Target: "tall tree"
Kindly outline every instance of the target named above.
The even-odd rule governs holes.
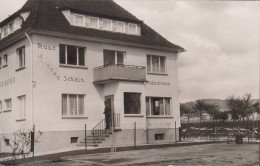
[[[201,100],[196,100],[195,102],[195,106],[194,104],[193,108],[196,112],[198,116],[200,119],[200,124],[202,120],[202,114],[205,113],[205,112],[207,105],[205,101]]]
[[[241,116],[243,120],[244,123],[244,118],[250,119],[249,118],[253,113],[253,109],[251,99],[251,94],[247,93],[248,94],[244,94],[242,98],[243,106],[243,108],[241,112]]]
[[[219,111],[219,109],[217,105],[206,103],[205,108],[205,112],[208,114],[210,118],[210,123],[212,119],[214,122],[214,118],[213,118]]]
[[[240,99],[235,97],[233,95],[231,96],[226,99],[226,103],[228,107],[229,111],[227,112],[231,115],[231,119],[234,121],[240,120],[240,113],[243,105]]]
[[[180,106],[180,112],[181,116],[186,116],[188,120],[188,124],[190,119],[190,118],[194,117],[195,113],[193,109],[192,109],[187,106],[184,105],[186,104],[181,103]]]
[[[235,121],[237,120],[241,120],[242,119],[244,123],[244,119],[246,118],[249,118],[252,114],[253,112],[251,98],[251,94],[248,93],[243,95],[241,99],[241,97],[236,97],[232,96],[227,98],[226,101],[227,105],[229,109],[229,114],[231,115],[231,119]]]

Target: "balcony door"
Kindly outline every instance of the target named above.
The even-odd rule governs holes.
[[[124,65],[125,53],[126,52],[118,51],[109,50],[105,50],[103,51],[104,59],[104,64],[105,66],[110,65]]]

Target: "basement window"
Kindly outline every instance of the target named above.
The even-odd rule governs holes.
[[[155,140],[164,140],[164,134],[155,134]]]
[[[4,139],[5,144],[6,146],[10,146],[10,140],[8,139]]]
[[[70,141],[71,139],[70,143],[71,141],[71,144],[78,143],[78,137],[71,137]]]

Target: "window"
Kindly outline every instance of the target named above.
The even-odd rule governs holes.
[[[100,20],[96,17],[90,17],[90,28],[98,28],[99,26],[98,22],[99,23],[98,21]]]
[[[5,144],[6,146],[10,146],[10,140],[8,139],[4,139]]]
[[[60,44],[60,64],[71,65],[81,66],[85,66],[85,48],[76,46],[66,45]]]
[[[17,51],[18,65],[18,69],[21,68],[25,67],[25,46],[18,48]]]
[[[171,113],[171,98],[154,97],[147,97],[146,100],[146,114],[149,115],[170,115]]]
[[[74,18],[74,24],[77,26],[84,26],[85,25],[84,20],[84,16],[82,15],[76,15],[75,13]]]
[[[131,93],[125,92],[124,95],[124,113],[127,114],[141,114],[141,104],[140,99],[141,93]]]
[[[12,33],[14,32],[14,27],[13,23],[10,23],[9,26],[9,32]]]
[[[3,67],[7,66],[8,62],[8,57],[6,53],[3,57],[3,61],[2,65]],[[0,61],[0,67],[1,65],[1,59]]]
[[[62,94],[62,116],[66,117],[67,116],[84,116],[84,95],[68,94]]]
[[[9,111],[12,110],[12,103],[11,99],[6,99],[5,102],[5,111]]]
[[[112,21],[111,20],[103,19],[103,30],[106,30],[111,31],[112,29]]]
[[[20,29],[23,21],[21,18],[17,18],[15,21],[15,30]]]
[[[164,140],[164,134],[155,134],[155,140]]]
[[[166,68],[165,64],[166,60],[166,57],[160,56],[148,55],[147,58],[147,71],[153,73],[166,73]]]
[[[116,21],[114,22],[113,31],[118,32],[123,32],[121,33],[125,32],[125,23],[123,22]]]
[[[78,143],[78,137],[71,137],[71,142],[70,140],[71,144],[76,143]]]
[[[125,52],[119,51],[108,50],[104,50],[103,52],[104,56],[104,65],[116,65],[114,64],[124,65],[124,62]]]
[[[3,31],[4,37],[8,36],[8,27],[7,26],[3,28],[3,30],[4,32]]]
[[[138,25],[129,23],[128,26],[128,32],[129,34],[133,34],[136,35],[137,33],[137,26]]]
[[[18,97],[19,103],[19,119],[25,119],[25,111],[26,113],[25,108],[25,98],[26,100],[25,96],[20,96]]]

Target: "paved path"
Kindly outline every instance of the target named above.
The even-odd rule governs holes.
[[[143,150],[112,153],[95,154],[67,157],[65,158],[72,161],[67,162],[68,165],[94,165],[92,164],[101,165],[145,165],[149,166],[170,165],[232,165],[236,166],[241,165],[241,166],[252,165],[256,164],[259,160],[259,144],[244,144],[240,145],[232,144],[221,143],[219,144],[197,145],[191,146],[176,147],[156,149]],[[61,164],[67,164],[66,163],[60,163]]]

